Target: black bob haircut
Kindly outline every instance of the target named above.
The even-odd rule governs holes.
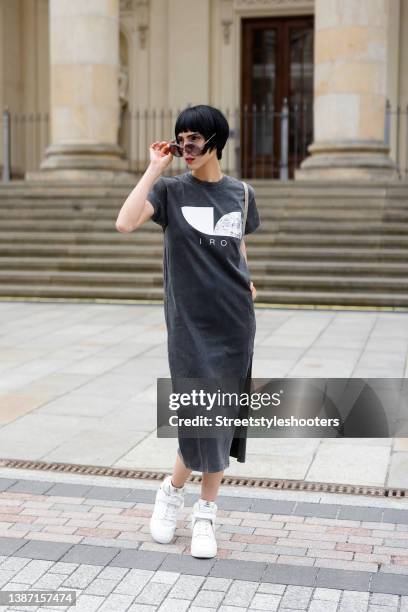
[[[216,135],[204,146],[203,154],[212,149],[217,148],[217,159],[222,159],[222,151],[229,136],[229,125],[227,120],[223,113],[216,108],[202,104],[185,108],[177,117],[175,125],[175,137],[177,142],[179,132],[198,132],[203,135],[206,141],[216,131]]]

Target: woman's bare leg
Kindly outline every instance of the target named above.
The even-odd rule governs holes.
[[[205,500],[211,501],[215,501],[218,494],[219,487],[223,476],[224,470],[217,472],[203,472],[202,475],[201,498]]]
[[[171,480],[173,486],[177,488],[183,487],[186,481],[192,470],[186,467],[183,462],[178,452],[176,459]]]

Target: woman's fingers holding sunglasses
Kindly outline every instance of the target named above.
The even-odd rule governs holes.
[[[158,151],[164,150],[163,149],[167,143],[165,141],[159,142],[161,141],[157,141],[151,144],[151,148]]]
[[[169,144],[167,141],[157,141],[153,143],[152,143],[150,148],[154,151],[155,151],[156,155],[161,158],[166,157],[170,154],[170,159],[172,159],[172,156]]]

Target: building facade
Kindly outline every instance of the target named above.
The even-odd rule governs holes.
[[[40,159],[28,161],[27,124],[20,135],[12,123],[12,169],[16,177],[53,179],[94,177],[119,178],[143,169],[148,157],[148,146],[153,140],[174,138],[173,127],[177,113],[190,104],[212,104],[226,113],[232,132],[223,158],[224,170],[245,177],[282,178],[281,162],[284,158],[288,177],[298,180],[394,180],[404,177],[399,170],[407,168],[408,51],[408,0],[85,0],[0,0],[0,92],[2,107],[17,115],[32,113],[48,117],[46,140],[36,139]],[[393,109],[401,108],[400,116],[386,114],[387,100]],[[41,124],[32,121],[43,137]]]

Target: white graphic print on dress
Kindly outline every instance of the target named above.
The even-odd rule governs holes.
[[[205,207],[183,206],[181,208],[183,216],[191,226],[203,233],[210,235],[217,235],[232,236],[238,238],[242,238],[242,229],[241,212],[237,211],[231,212],[224,215],[220,218],[214,227],[214,207]]]

